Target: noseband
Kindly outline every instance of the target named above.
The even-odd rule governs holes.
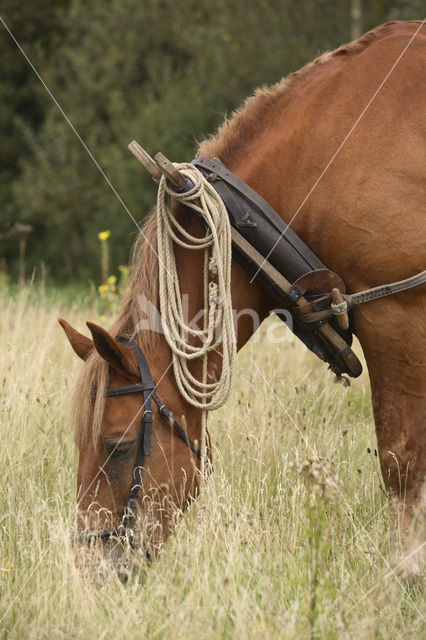
[[[117,528],[89,531],[76,532],[77,537],[82,537],[90,541],[94,539],[107,540],[111,538],[127,541],[133,547],[133,532],[130,528],[130,524],[135,515],[139,491],[142,483],[142,470],[146,457],[150,455],[153,421],[151,398],[157,404],[160,413],[173,427],[177,436],[182,439],[194,454],[201,460],[201,453],[176,420],[172,417],[171,413],[155,392],[156,384],[152,379],[150,370],[144,354],[134,341],[128,338],[118,337],[117,341],[132,350],[137,360],[141,381],[134,384],[108,388],[105,393],[106,397],[115,397],[135,393],[143,393],[141,428],[138,434],[138,447],[132,482],[127,503],[121,523]],[[149,560],[149,551],[145,552]]]

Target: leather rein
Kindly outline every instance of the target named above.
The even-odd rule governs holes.
[[[132,350],[136,358],[140,376],[140,382],[129,385],[107,388],[105,397],[115,397],[135,393],[142,393],[143,397],[141,425],[137,441],[138,446],[136,460],[133,472],[133,478],[127,502],[120,525],[115,528],[72,532],[73,536],[91,541],[97,539],[104,541],[112,538],[127,542],[130,546],[134,547],[134,533],[130,526],[136,512],[138,497],[142,484],[142,470],[146,457],[150,455],[152,435],[153,418],[151,398],[156,404],[160,413],[169,423],[178,437],[182,440],[197,457],[201,461],[201,451],[188,436],[156,393],[156,384],[152,379],[148,363],[143,353],[134,341],[128,338],[116,337],[117,341]],[[150,558],[149,552],[146,550],[146,557]]]

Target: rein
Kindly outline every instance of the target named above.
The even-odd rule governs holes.
[[[160,413],[172,426],[176,434],[189,448],[201,462],[201,451],[188,436],[156,393],[156,384],[152,379],[148,363],[142,351],[133,340],[127,338],[120,337],[116,338],[122,345],[131,349],[136,357],[141,381],[134,384],[108,388],[105,393],[106,397],[116,397],[133,393],[143,393],[141,428],[138,435],[138,447],[132,482],[122,520],[117,528],[88,531],[80,531],[72,532],[74,536],[88,540],[99,539],[104,541],[112,538],[128,542],[132,548],[134,535],[130,525],[135,515],[139,492],[142,486],[142,470],[146,457],[150,455],[152,437],[153,417],[151,399],[156,403]],[[146,550],[146,557],[150,558],[149,552]],[[207,459],[204,464],[208,463]]]
[[[347,315],[350,310],[356,305],[374,301],[381,298],[397,294],[426,283],[426,270],[415,275],[403,280],[392,283],[381,285],[359,292],[352,294],[341,293],[341,299],[337,304],[333,300],[332,294],[328,294],[320,296],[312,300],[306,305],[300,308],[299,311],[304,322],[311,323],[322,322],[328,320],[334,316],[339,317]]]

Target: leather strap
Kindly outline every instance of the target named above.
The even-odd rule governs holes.
[[[138,365],[141,381],[133,385],[128,385],[121,387],[108,389],[106,393],[107,397],[113,397],[127,393],[142,392],[143,396],[143,402],[142,427],[138,435],[138,445],[136,462],[133,473],[133,477],[128,500],[123,519],[123,526],[127,528],[135,513],[138,496],[142,481],[142,470],[146,456],[150,453],[151,446],[153,417],[151,403],[151,398],[155,385],[151,377],[149,366],[143,353],[134,341],[126,338],[118,337],[117,340],[125,346],[131,349],[135,355]]]
[[[132,393],[138,393],[155,388],[151,386],[151,382],[143,383],[137,383],[130,385],[126,385],[118,387],[112,387],[107,390],[107,397],[113,397],[122,395],[126,395]]]
[[[348,296],[348,304],[353,305],[360,304],[405,291],[412,288],[420,285],[426,283],[426,270],[425,270],[413,276],[404,280],[379,286],[360,292]]]

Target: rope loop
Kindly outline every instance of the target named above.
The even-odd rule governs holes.
[[[180,171],[194,186],[185,192],[175,191],[163,176],[160,182],[157,198],[160,312],[166,339],[171,349],[175,377],[179,391],[190,404],[205,411],[216,409],[225,403],[231,391],[236,353],[236,343],[232,311],[231,288],[231,266],[232,256],[230,223],[224,203],[214,188],[193,164],[176,164]],[[174,243],[186,249],[204,251],[204,325],[202,330],[196,329],[185,319],[174,249]],[[192,235],[176,220],[171,209],[172,197],[204,217],[208,225],[205,235],[200,238]],[[222,358],[220,375],[212,382],[207,382],[207,372],[208,356],[213,352],[219,352]],[[202,380],[197,379],[189,370],[189,362],[199,360],[204,364]],[[198,339],[199,345],[189,344],[190,337]]]

